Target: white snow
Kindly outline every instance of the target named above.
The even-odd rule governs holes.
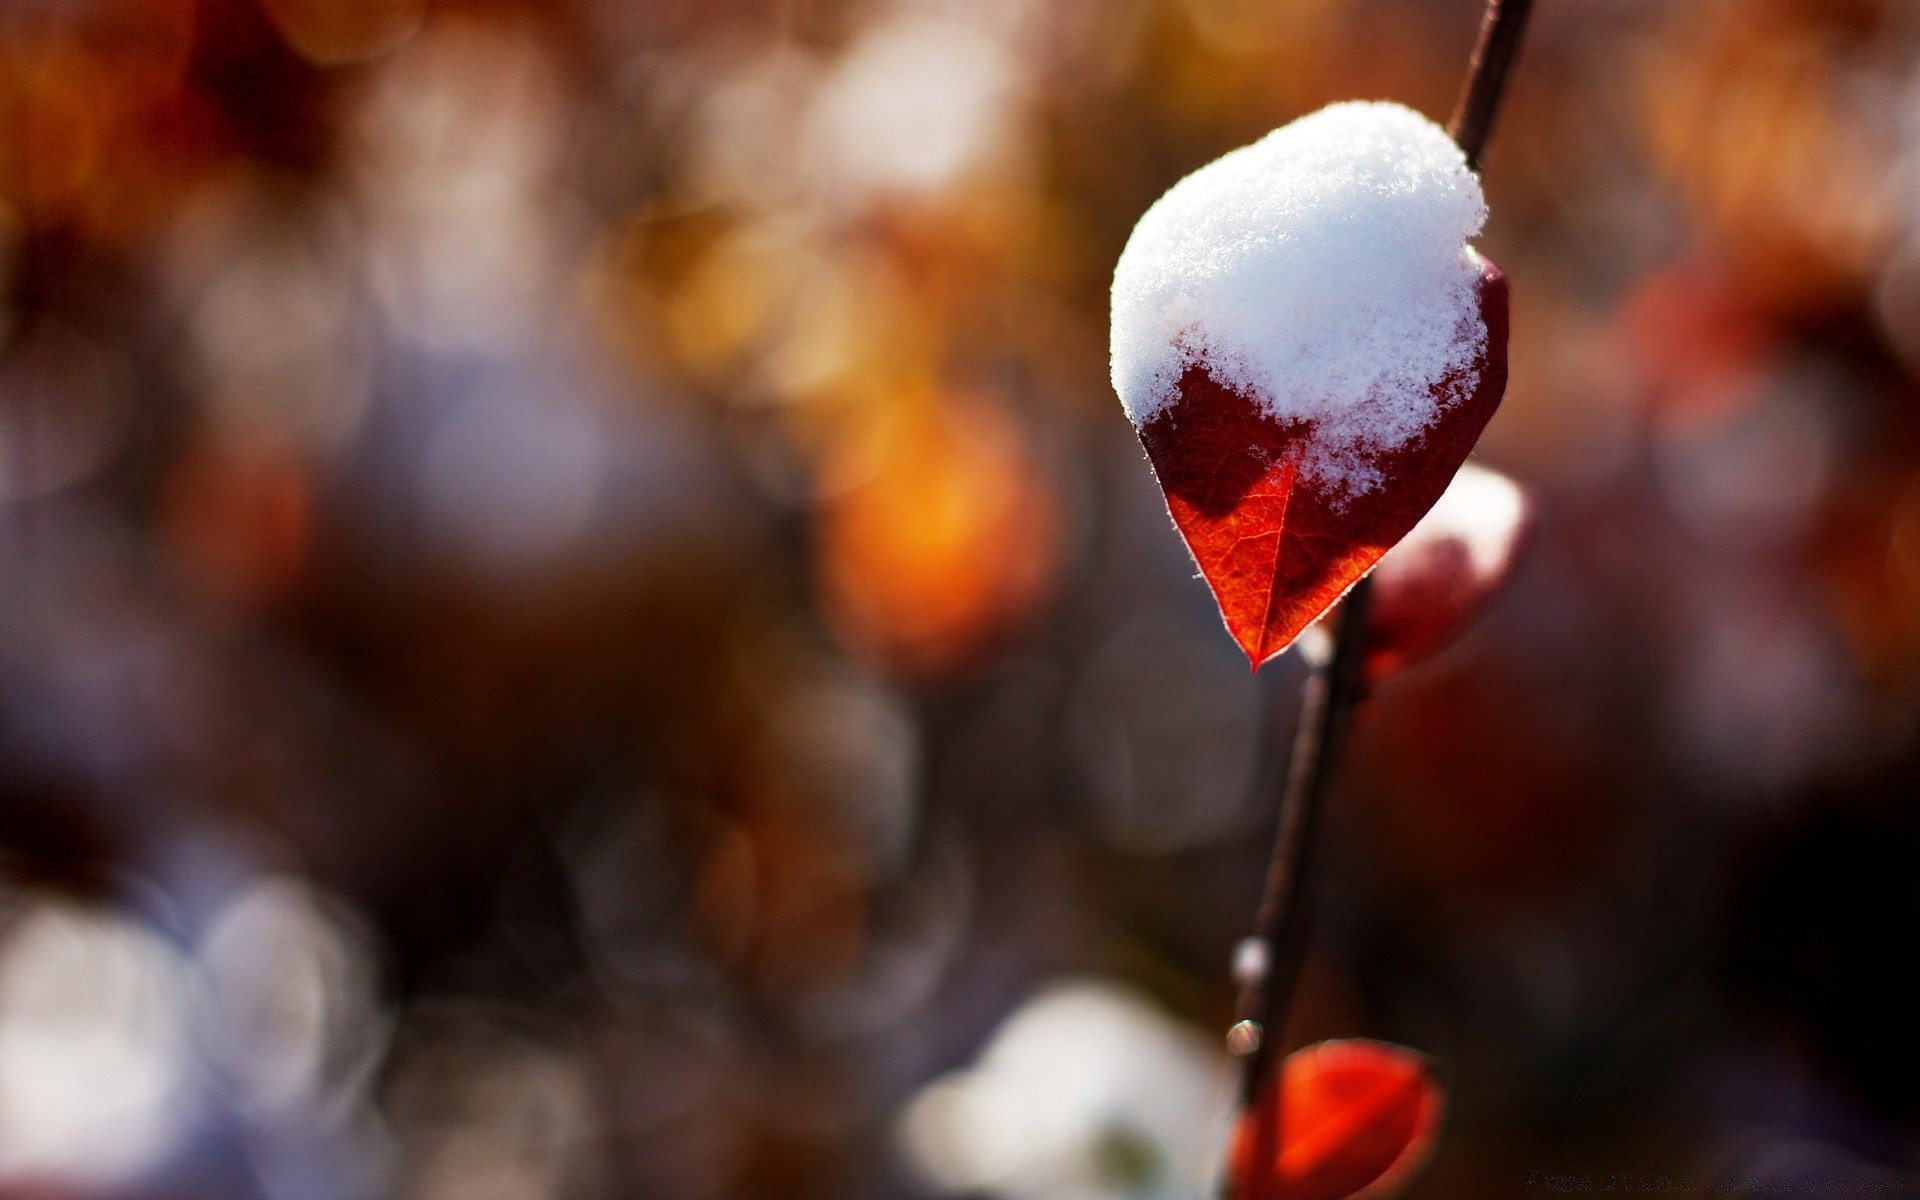
[[[905,1108],[898,1128],[908,1161],[940,1194],[989,1195],[1002,1200],[1184,1200],[1205,1195],[1227,1132],[1230,1092],[1225,1060],[1215,1043],[1131,989],[1098,978],[1052,982],[1006,1019],[974,1064],[925,1085]],[[1133,1170],[1115,1170],[1116,1154],[1137,1163]]]
[[[1411,553],[1431,552],[1435,544],[1456,539],[1466,550],[1467,564],[1476,580],[1493,580],[1505,570],[1527,521],[1528,499],[1520,486],[1507,476],[1471,461],[1464,463],[1437,503],[1389,554],[1409,547]]]
[[[1416,112],[1393,103],[1346,102],[1307,115],[1195,171],[1163,195],[1138,222],[1116,266],[1112,297],[1112,379],[1130,420],[1139,428],[1173,400],[1180,375],[1196,362],[1280,421],[1309,421],[1315,433],[1300,470],[1346,494],[1369,490],[1381,480],[1372,458],[1414,439],[1457,394],[1434,395],[1436,386],[1453,374],[1454,391],[1485,344],[1486,332],[1475,295],[1482,262],[1465,241],[1481,229],[1487,212],[1479,181],[1444,130]]]

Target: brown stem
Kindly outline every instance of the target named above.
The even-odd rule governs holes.
[[[1299,967],[1305,948],[1311,895],[1309,891],[1319,819],[1339,761],[1351,715],[1364,687],[1362,651],[1372,581],[1363,579],[1347,596],[1336,618],[1332,656],[1305,683],[1292,753],[1289,758],[1275,842],[1255,920],[1256,934],[1241,944],[1238,965],[1242,986],[1237,1008],[1236,1047],[1243,1055],[1239,1104],[1250,1106],[1267,1071],[1277,1039],[1263,1035],[1281,1027],[1298,981]]]
[[[1533,0],[1489,0],[1467,77],[1447,129],[1464,151],[1470,168],[1478,170],[1513,64]]]
[[[1365,694],[1364,656],[1371,578],[1350,590],[1337,615],[1331,656],[1306,682],[1281,804],[1276,838],[1252,935],[1242,943],[1234,964],[1240,988],[1229,1046],[1241,1060],[1239,1105],[1248,1110],[1269,1084],[1279,1038],[1297,986],[1310,928],[1314,850],[1320,816],[1336,775],[1354,709]],[[1470,167],[1477,170],[1512,67],[1532,0],[1490,0],[1467,76],[1448,130],[1465,152]],[[1274,1095],[1270,1117],[1254,1124],[1250,1161],[1271,1165],[1278,1155],[1279,1095]],[[1229,1171],[1224,1181],[1230,1196],[1237,1184]]]

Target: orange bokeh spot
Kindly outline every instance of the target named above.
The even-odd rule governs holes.
[[[110,113],[111,83],[93,57],[66,46],[53,46],[41,54],[17,53],[0,56],[0,194],[16,205],[30,224],[50,215],[66,216],[78,202],[99,168]]]
[[[912,673],[940,672],[965,664],[1034,610],[1053,576],[1059,547],[1058,512],[1053,490],[1017,423],[1001,409],[975,400],[954,400],[943,405],[903,405],[830,454],[823,476],[828,488],[819,513],[817,555],[822,601],[833,627],[855,652]]]
[[[72,226],[89,240],[121,245],[149,233],[222,152],[204,97],[178,79],[182,64],[168,54],[139,55],[126,47],[127,37],[98,36],[90,41],[59,34],[0,45],[0,201],[14,208],[29,231]]]

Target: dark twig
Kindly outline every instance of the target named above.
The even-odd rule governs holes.
[[[1264,1034],[1279,1029],[1292,1000],[1305,947],[1317,825],[1340,758],[1349,721],[1364,686],[1362,644],[1372,581],[1364,580],[1350,591],[1337,616],[1331,658],[1306,681],[1284,788],[1275,843],[1255,921],[1256,934],[1242,943],[1235,968],[1241,983],[1233,1048],[1242,1055],[1241,1106],[1252,1104],[1278,1039]]]
[[[1332,653],[1306,682],[1280,809],[1278,829],[1252,936],[1242,942],[1234,967],[1240,990],[1229,1046],[1241,1061],[1239,1103],[1244,1110],[1256,1102],[1277,1058],[1279,1037],[1296,990],[1310,926],[1315,835],[1340,762],[1353,711],[1365,693],[1364,654],[1371,578],[1362,580],[1348,593],[1336,617]],[[1532,0],[1490,0],[1468,75],[1448,129],[1476,171],[1493,125]],[[1256,1123],[1251,1160],[1257,1164],[1274,1162],[1279,1132],[1276,1095],[1274,1118]]]
[[[1469,72],[1447,129],[1464,151],[1470,168],[1478,170],[1513,64],[1533,0],[1489,0],[1480,35],[1470,63]]]

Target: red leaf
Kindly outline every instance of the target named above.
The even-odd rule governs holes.
[[[1505,475],[1470,462],[1463,466],[1434,508],[1382,558],[1373,573],[1373,593],[1367,631],[1366,671],[1375,681],[1440,651],[1510,579],[1532,527],[1532,506],[1524,490]]]
[[[1179,395],[1139,431],[1175,522],[1211,588],[1229,631],[1255,668],[1290,645],[1302,630],[1327,610],[1434,506],[1499,404],[1507,377],[1508,287],[1503,273],[1486,261],[1480,287],[1481,312],[1487,328],[1486,352],[1475,364],[1467,396],[1440,409],[1435,424],[1421,439],[1376,459],[1385,482],[1360,495],[1340,496],[1299,479],[1295,465],[1315,434],[1311,423],[1283,424],[1262,413],[1251,398],[1217,382],[1198,364],[1179,380]],[[1442,394],[1460,382],[1449,378],[1435,386]]]
[[[1271,1085],[1256,1108],[1242,1114],[1234,1132],[1229,1161],[1236,1200],[1382,1200],[1402,1188],[1429,1158],[1444,1103],[1444,1090],[1434,1075],[1431,1060],[1407,1048],[1364,1039],[1322,1042],[1291,1054],[1281,1066],[1278,1111]]]

